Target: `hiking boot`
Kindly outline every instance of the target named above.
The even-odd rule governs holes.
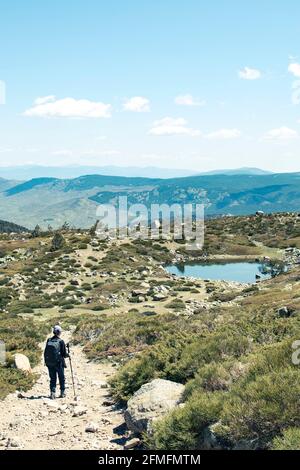
[[[51,400],[53,400],[57,397],[56,396],[55,392],[51,392],[50,397]]]
[[[61,392],[60,397],[61,398],[65,398],[66,396],[65,392]]]

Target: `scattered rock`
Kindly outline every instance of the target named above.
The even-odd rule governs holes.
[[[283,307],[281,307],[278,311],[278,313],[279,317],[283,318],[287,318],[291,316],[292,312],[293,311],[289,308],[285,306]]]
[[[99,387],[102,389],[107,389],[108,387],[108,383],[105,381],[92,381],[92,386]]]
[[[17,440],[14,438],[8,438],[7,442],[6,443],[6,447],[8,448],[12,447],[10,448],[19,448],[21,447],[21,443]]]
[[[23,354],[18,353],[14,355],[14,364],[17,369],[27,373],[32,373],[32,371],[30,363],[28,357]]]
[[[50,409],[48,410],[54,412],[58,411],[59,407],[59,406],[56,402],[52,401],[48,401],[50,402],[47,402],[47,407]]]
[[[64,405],[61,405],[58,407],[59,411],[65,412],[68,411],[68,405],[66,404],[62,404]]]
[[[132,295],[133,297],[146,296],[148,292],[148,290],[144,289],[136,289],[132,291]]]
[[[125,412],[125,419],[128,429],[139,434],[145,431],[151,432],[151,424],[153,421],[162,417],[171,410],[180,404],[184,389],[184,385],[174,382],[161,379],[156,379],[142,386],[133,396],[128,402],[128,406]]]
[[[77,417],[82,416],[88,412],[86,411],[88,411],[86,407],[82,406],[75,406],[72,414],[72,417]]]
[[[142,282],[141,282],[140,286],[142,287],[140,288],[147,289],[147,292],[150,288],[150,284],[144,281]]]
[[[85,432],[94,433],[96,433],[99,429],[98,425],[96,423],[92,422],[88,424],[85,429]]]
[[[138,438],[133,438],[126,442],[126,444],[124,446],[124,450],[129,450],[137,447],[141,444],[141,440]]]
[[[56,430],[58,431],[54,431],[48,434],[49,437],[53,437],[64,433],[63,432],[62,430]]]
[[[103,401],[102,405],[106,407],[114,406],[115,404],[116,403],[112,400],[107,400]]]
[[[154,294],[152,298],[153,298],[154,301],[162,301],[166,299],[167,299],[168,296],[165,294],[161,293],[157,293],[155,294]]]

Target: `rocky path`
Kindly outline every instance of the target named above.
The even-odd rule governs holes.
[[[49,390],[48,370],[42,364],[33,371],[40,374],[40,378],[31,390],[24,394],[16,393],[10,395],[0,402],[0,448],[15,449],[53,449],[57,450],[70,449],[123,449],[125,428],[122,410],[115,409],[110,400],[107,387],[107,379],[114,374],[114,368],[110,365],[99,364],[88,362],[80,346],[72,346],[72,357],[78,400],[74,400],[69,363],[66,370],[67,396],[65,399],[48,400]],[[65,341],[69,340],[69,333],[62,336]]]

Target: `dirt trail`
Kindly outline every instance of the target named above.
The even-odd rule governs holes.
[[[125,428],[122,411],[111,406],[107,386],[107,379],[114,374],[114,369],[111,365],[99,364],[88,362],[80,346],[72,346],[72,361],[74,369],[75,383],[79,399],[75,403],[73,393],[69,363],[66,371],[67,397],[63,399],[49,400],[49,387],[48,370],[41,364],[33,371],[40,374],[40,378],[31,390],[23,394],[24,398],[19,398],[16,393],[10,395],[0,402],[0,447],[28,449],[53,449],[57,450],[70,449],[123,449]],[[86,427],[92,423],[99,429],[95,432],[86,432]],[[62,335],[65,341],[69,341],[70,333]],[[59,395],[59,386],[56,393]],[[74,415],[82,413],[79,417]]]

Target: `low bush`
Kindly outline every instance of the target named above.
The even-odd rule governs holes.
[[[299,371],[295,369],[289,369],[278,371],[262,376],[257,377],[253,382],[243,382],[232,388],[230,395],[224,404],[221,416],[221,420],[225,436],[233,442],[244,440],[248,441],[257,440],[259,448],[266,448],[275,436],[283,432],[285,428],[293,426],[300,427],[300,405],[299,401],[300,387]]]
[[[160,450],[191,450],[201,448],[201,443],[203,439],[203,434],[206,427],[218,421],[222,408],[224,399],[223,394],[217,392],[213,394],[203,392],[193,395],[187,404],[182,408],[178,408],[163,420],[158,422],[154,426],[154,432],[147,442],[147,447],[151,449]]]
[[[36,376],[32,374],[28,375],[16,369],[8,368],[0,366],[0,399],[5,398],[9,393],[13,393],[15,390],[26,391],[30,389],[33,385],[35,381]]]
[[[292,427],[283,431],[282,435],[275,438],[274,439],[272,445],[272,450],[278,450],[276,451],[287,450],[300,450],[300,427]]]

